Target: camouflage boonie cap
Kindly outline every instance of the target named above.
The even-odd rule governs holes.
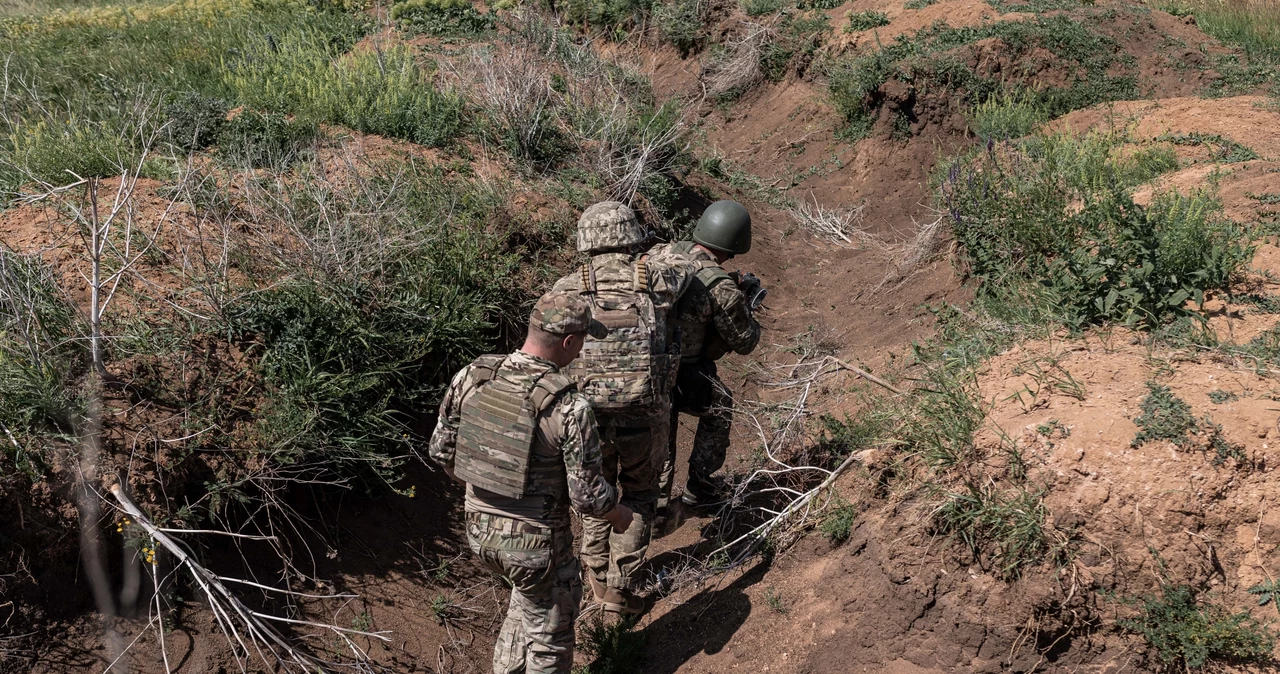
[[[621,248],[643,243],[648,237],[632,209],[623,203],[615,201],[598,202],[586,209],[578,221],[577,240],[577,251],[587,253],[600,249]]]
[[[584,298],[576,294],[549,292],[541,297],[536,303],[530,315],[530,325],[535,326],[546,332],[558,335],[567,335],[585,332],[598,340],[609,334],[607,328],[598,321],[594,320],[590,303]]]

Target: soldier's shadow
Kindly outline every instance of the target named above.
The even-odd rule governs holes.
[[[711,586],[647,624],[641,631],[645,637],[647,657],[643,671],[654,674],[672,674],[690,659],[700,653],[714,654],[721,651],[751,614],[753,604],[745,591],[763,579],[769,568],[768,561],[760,561],[727,585],[721,584]],[[662,563],[659,557],[655,562]]]

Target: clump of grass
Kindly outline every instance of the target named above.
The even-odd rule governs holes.
[[[307,154],[315,144],[320,132],[316,122],[301,118],[290,118],[278,113],[264,113],[248,109],[222,125],[218,138],[219,151],[230,162],[257,168],[284,167]]]
[[[765,597],[766,603],[771,610],[780,615],[786,615],[789,611],[783,599],[773,586],[765,588]]]
[[[680,51],[683,58],[699,51],[705,43],[707,38],[705,25],[701,11],[701,4],[695,0],[669,0],[655,6],[653,13],[654,20],[662,37]]]
[[[1233,392],[1218,389],[1209,392],[1207,395],[1211,402],[1215,404],[1223,404],[1240,399],[1239,395]]]
[[[1051,117],[1101,102],[1137,96],[1136,78],[1118,42],[1091,29],[1087,24],[1064,15],[1038,16],[1033,21],[999,22],[974,27],[954,28],[941,23],[911,35],[901,35],[891,44],[879,45],[877,51],[839,59],[828,65],[828,86],[832,101],[847,122],[849,136],[856,137],[867,133],[885,99],[878,91],[891,78],[914,85],[918,96],[934,93],[959,94],[965,102],[977,106],[1012,84],[972,69],[956,53],[958,49],[984,39],[999,38],[1010,58],[1015,60],[1041,47],[1078,73],[1074,80],[1062,87],[1040,89],[1034,94],[1045,114]]]
[[[1032,133],[1049,118],[1049,114],[1043,102],[1035,92],[1024,89],[1017,91],[1007,91],[989,98],[973,108],[971,116],[971,128],[978,137],[984,140],[1006,140],[1022,138]]]
[[[846,27],[846,32],[856,32],[868,30],[878,27],[887,26],[890,22],[888,16],[884,12],[873,10],[867,10],[859,12],[851,12],[847,15],[848,23]]]
[[[918,10],[923,9],[936,3],[939,0],[907,0],[904,4],[904,9]]]
[[[1120,627],[1143,637],[1155,658],[1165,666],[1197,670],[1212,664],[1270,663],[1276,637],[1267,626],[1254,619],[1246,612],[1232,613],[1221,605],[1203,602],[1194,588],[1184,585],[1167,585],[1161,588],[1160,594],[1147,595],[1133,603],[1140,604],[1138,616],[1119,620]]]
[[[1198,27],[1206,33],[1228,44],[1240,47],[1250,59],[1274,64],[1280,62],[1280,7],[1267,0],[1162,0],[1155,5],[1178,16],[1194,16]]]
[[[1004,577],[1015,577],[1024,566],[1041,561],[1052,552],[1051,540],[1045,529],[1046,510],[1041,494],[1022,488],[1002,490],[990,484],[979,485],[969,484],[963,491],[947,493],[934,514],[934,524],[939,532],[957,537],[968,547],[975,560],[989,559],[997,573]]]
[[[837,494],[833,494],[831,501],[819,524],[819,530],[821,534],[835,545],[840,545],[847,541],[851,533],[858,514],[857,506],[846,501]]]
[[[1170,148],[1157,146],[1134,153],[1121,153],[1127,138],[1115,132],[1094,132],[1082,138],[1064,134],[1038,134],[1018,143],[989,146],[945,167],[941,180],[941,204],[974,274],[983,282],[980,291],[994,297],[1009,293],[1042,297],[1058,318],[1073,327],[1104,321],[1152,325],[1183,312],[1187,301],[1201,302],[1206,292],[1226,289],[1242,273],[1254,250],[1253,236],[1225,217],[1220,203],[1208,193],[1161,193],[1144,209],[1133,202],[1129,189],[1178,166]]]
[[[645,660],[645,639],[643,634],[633,631],[637,619],[625,617],[608,623],[602,616],[597,615],[585,625],[581,633],[578,647],[592,660],[587,666],[574,670],[579,674],[638,674],[642,671]]]
[[[791,4],[790,0],[743,0],[742,4],[743,10],[748,16],[754,17],[773,14],[777,13]]]

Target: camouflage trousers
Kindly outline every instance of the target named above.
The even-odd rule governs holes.
[[[472,550],[489,570],[506,578],[512,586],[509,609],[498,636],[493,662],[493,674],[569,674],[572,668],[575,639],[574,623],[578,615],[582,592],[580,569],[573,555],[572,533],[568,525],[550,528],[489,514],[467,513],[466,520],[468,541]]]
[[[712,489],[711,476],[723,466],[730,442],[734,401],[731,393],[718,376],[714,361],[707,360],[694,364],[682,364],[678,377],[672,405],[668,445],[659,480],[660,493],[657,506],[660,510],[666,508],[670,500],[677,464],[677,445],[679,414],[685,413],[699,418],[689,459],[689,471],[685,490],[705,494]]]
[[[659,491],[659,474],[666,451],[670,417],[665,404],[657,413],[645,416],[598,413],[596,417],[601,436],[602,462],[605,478],[620,489],[620,502],[635,511],[635,518],[625,534],[617,534],[606,520],[583,516],[582,559],[588,570],[598,581],[612,588],[635,590],[640,579],[639,573],[646,559]]]

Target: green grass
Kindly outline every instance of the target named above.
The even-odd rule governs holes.
[[[481,13],[467,0],[408,0],[392,5],[391,17],[401,29],[411,33],[421,33],[438,36],[475,35],[494,28],[495,21],[492,13]]]
[[[1073,327],[1106,321],[1153,326],[1183,312],[1188,301],[1200,302],[1207,292],[1225,290],[1242,274],[1254,248],[1250,233],[1224,217],[1221,205],[1211,193],[1160,193],[1146,208],[1136,205],[1130,195],[1130,189],[1178,166],[1171,149],[1155,145],[1122,154],[1127,138],[1115,132],[1094,132],[1081,138],[1067,134],[1038,134],[1016,143],[992,145],[946,165],[940,171],[940,200],[982,294],[1000,297],[1038,298],[1033,304],[1050,308],[1059,321]]]
[[[842,544],[848,540],[857,517],[858,511],[856,506],[846,501],[837,494],[833,494],[827,510],[823,515],[818,528],[822,535],[836,545]]]
[[[997,575],[1007,578],[1016,577],[1023,567],[1042,561],[1053,552],[1050,538],[1044,530],[1047,512],[1040,493],[1020,487],[1003,490],[990,485],[969,484],[964,491],[946,493],[934,514],[934,526],[940,532],[961,540],[977,562],[988,559]]]
[[[847,15],[848,23],[846,26],[846,32],[856,32],[868,30],[878,27],[887,26],[890,22],[888,16],[883,12],[871,10],[857,12],[852,12]]]
[[[1275,645],[1275,636],[1268,626],[1252,618],[1247,612],[1233,613],[1221,605],[1203,601],[1196,589],[1183,585],[1165,585],[1159,593],[1145,596],[1133,602],[1138,605],[1139,615],[1119,620],[1119,627],[1144,637],[1154,659],[1166,666],[1196,670],[1219,664],[1271,664],[1271,653]]]
[[[1241,48],[1248,58],[1272,64],[1280,64],[1280,6],[1266,0],[1161,0],[1153,4],[1178,16],[1193,15],[1199,29],[1225,43]]]
[[[634,631],[636,619],[625,617],[608,623],[599,614],[586,624],[581,633],[578,646],[591,660],[590,664],[574,669],[574,674],[638,674],[643,671],[645,659],[645,638],[643,634]]]

